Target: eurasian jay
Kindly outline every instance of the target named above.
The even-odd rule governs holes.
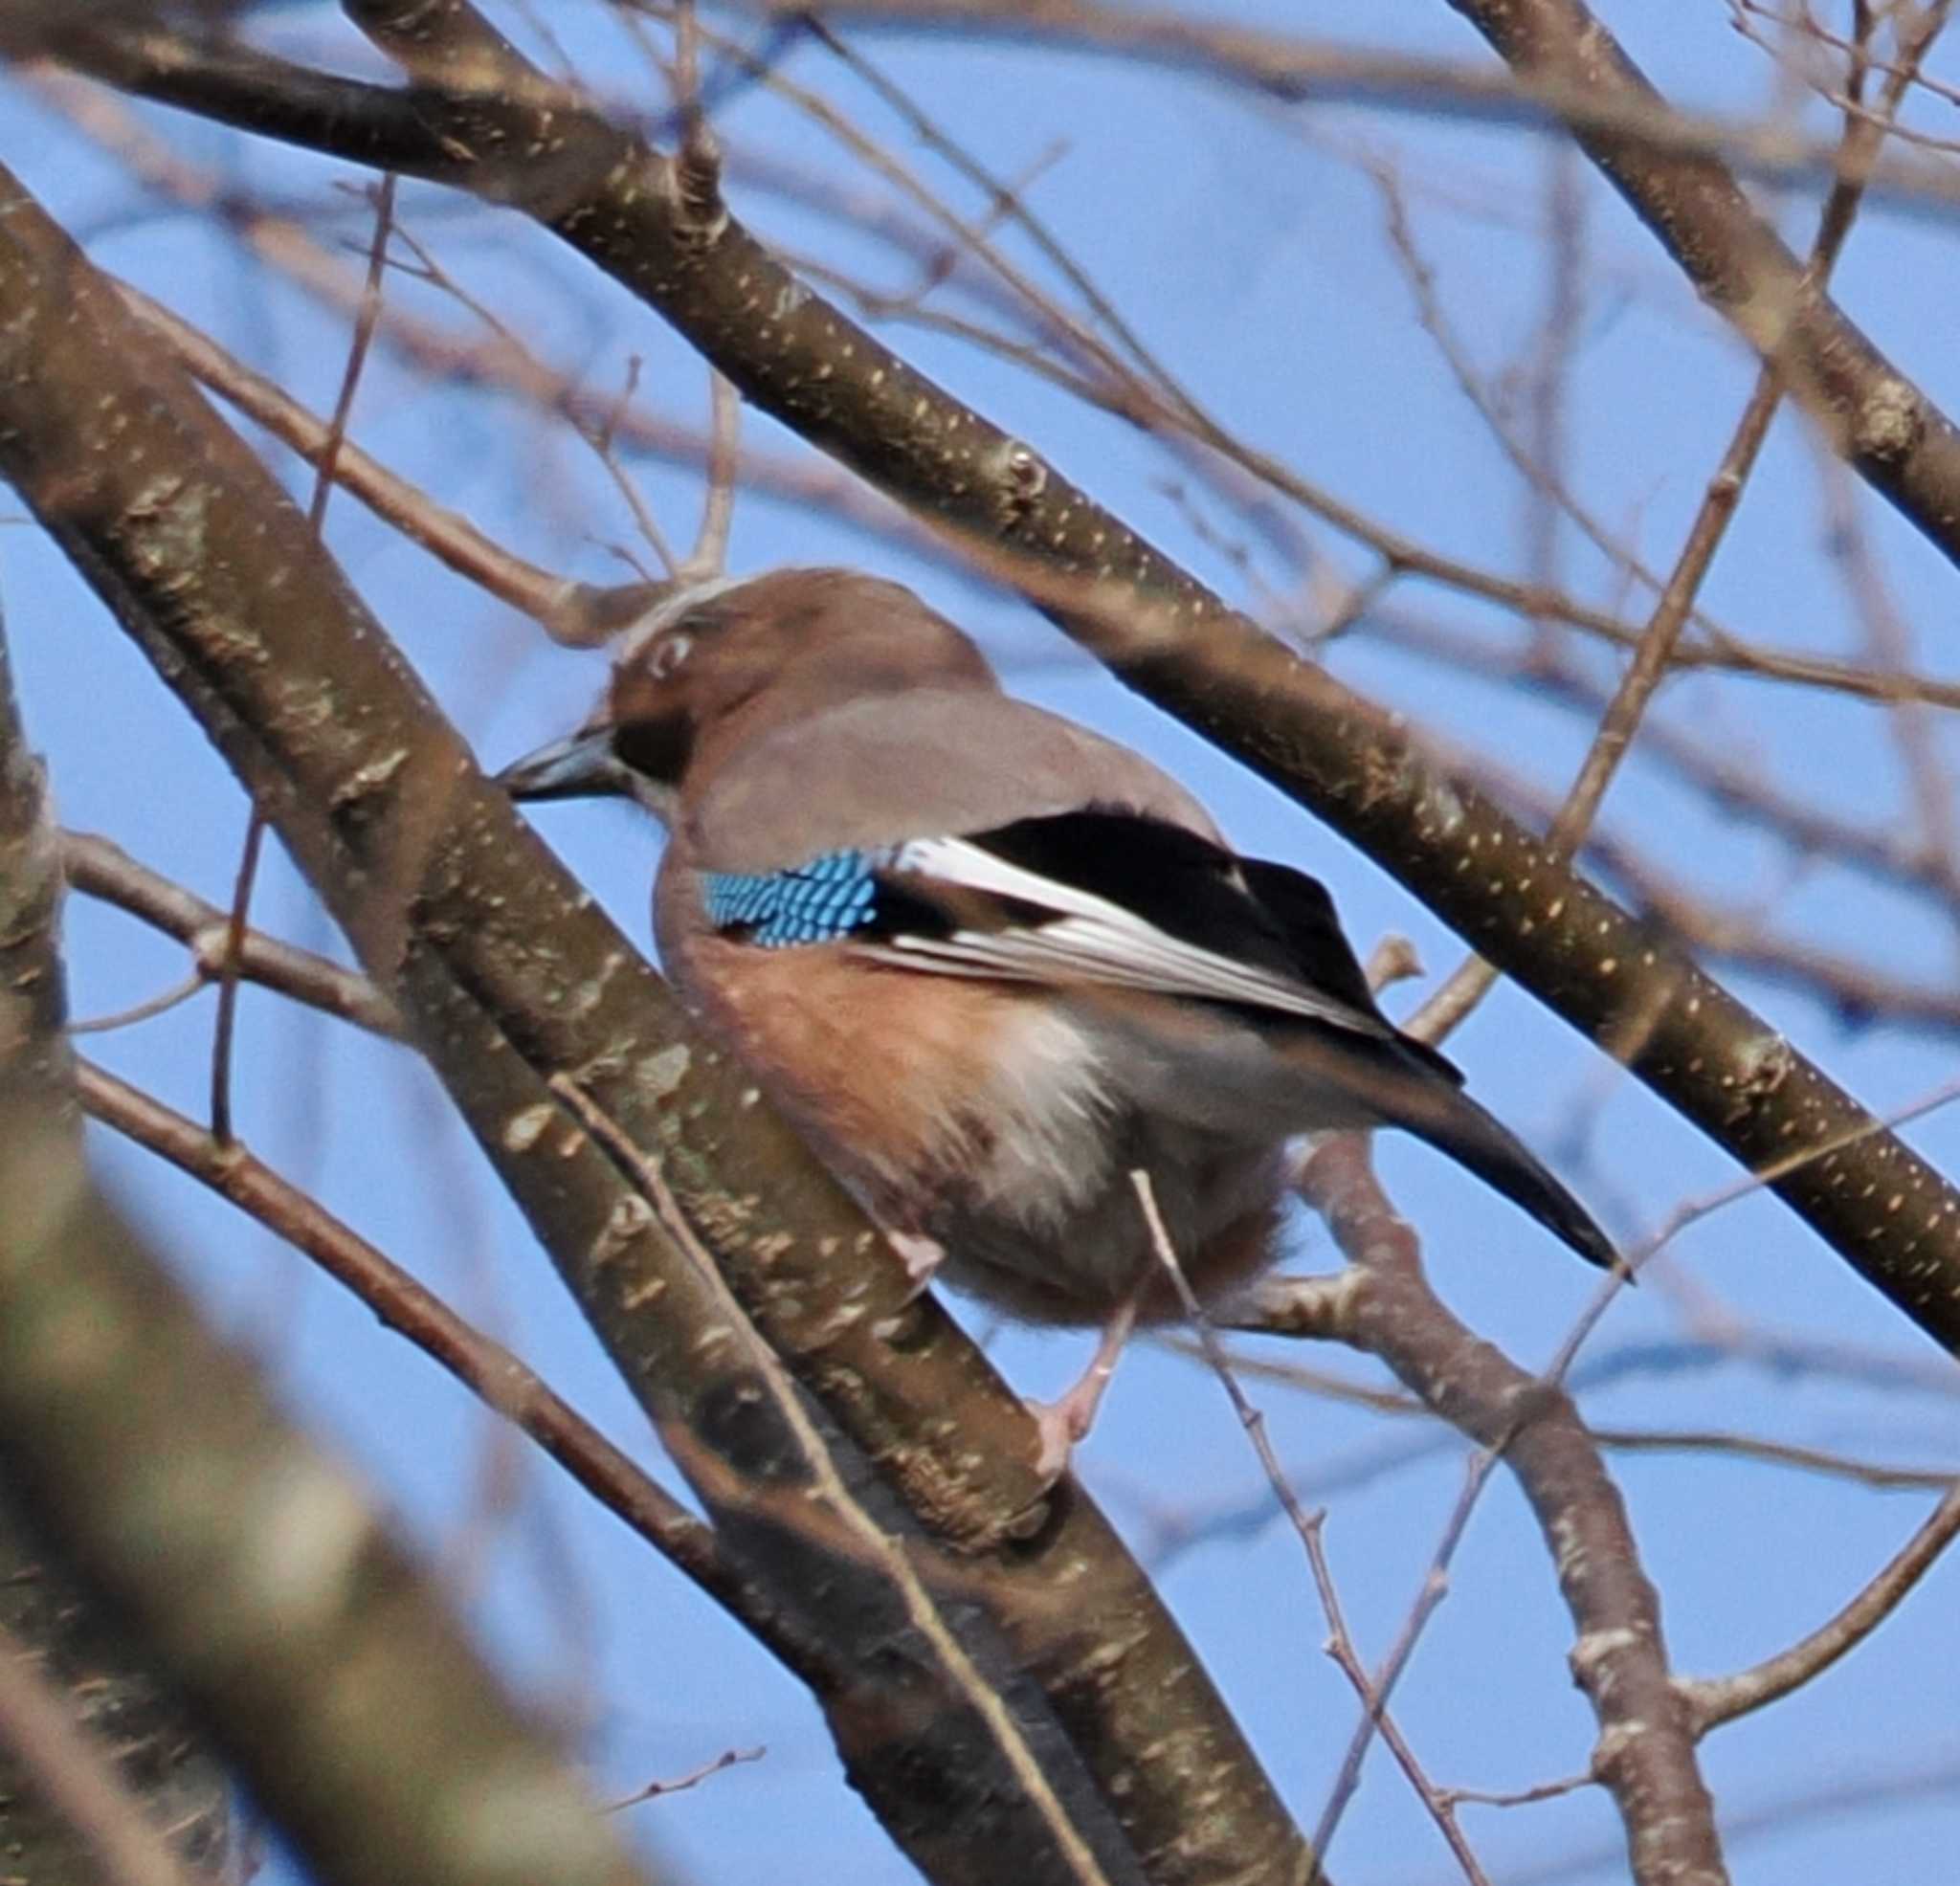
[[[1007,697],[973,642],[905,588],[845,570],[798,568],[694,586],[657,605],[621,644],[606,697],[581,730],[506,769],[501,780],[520,800],[616,793],[638,801],[668,829],[653,910],[662,965],[707,1029],[732,1049],[887,1235],[921,1282],[934,1271],[1014,1317],[1055,1324],[1104,1324],[1097,1365],[1044,1419],[1044,1463],[1057,1469],[1084,1431],[1130,1321],[1174,1319],[1179,1309],[1129,1175],[1145,1170],[1176,1255],[1199,1298],[1216,1298],[1273,1261],[1289,1140],[1317,1130],[1402,1126],[1455,1158],[1591,1261],[1612,1266],[1615,1247],[1570,1192],[1491,1115],[1464,1094],[1459,1070],[1381,1014],[1322,884],[1289,866],[1236,856],[1192,796],[1146,759],[1062,718]]]

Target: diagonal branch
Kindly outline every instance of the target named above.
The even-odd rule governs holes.
[[[1238,615],[1039,457],[906,365],[797,279],[731,216],[682,209],[670,163],[538,75],[464,0],[348,0],[348,11],[414,76],[414,88],[397,93],[296,67],[232,42],[204,44],[152,34],[92,34],[70,47],[75,59],[129,88],[314,148],[454,185],[533,214],[661,313],[750,400],[956,538],[965,552],[1020,588],[1128,682],[1315,810],[1399,878],[1483,955],[1595,1040],[1749,1169],[1771,1166],[1797,1147],[1834,1144],[1822,1159],[1782,1167],[1773,1188],[1856,1269],[1946,1347],[1960,1348],[1960,1194],[1767,1023],[1585,880],[1486,798],[1437,769],[1403,724]]]
[[[1301,1168],[1301,1195],[1325,1219],[1354,1276],[1327,1330],[1380,1359],[1424,1404],[1502,1461],[1517,1478],[1553,1552],[1555,1575],[1578,1633],[1568,1660],[1600,1725],[1591,1771],[1614,1795],[1626,1826],[1631,1875],[1643,1886],[1715,1886],[1726,1880],[1711,1798],[1697,1763],[1695,1710],[1671,1680],[1658,1592],[1646,1577],[1625,1506],[1572,1400],[1554,1381],[1535,1378],[1459,1322],[1429,1288],[1410,1228],[1398,1217],[1373,1173],[1366,1136],[1337,1133],[1318,1143]],[[1402,1650],[1376,1681],[1386,1696],[1414,1637],[1405,1631]],[[1284,1303],[1288,1280],[1275,1278],[1259,1288],[1263,1302]]]
[[[1960,563],[1960,429],[1850,320],[1749,203],[1730,172],[1716,156],[1668,148],[1638,132],[1572,122],[1572,135],[1692,281],[1697,290],[1783,378],[1848,464],[1950,559]],[[1448,0],[1494,47],[1524,84],[1556,86],[1626,113],[1664,114],[1665,102],[1584,0]],[[1871,151],[1840,156],[1844,177],[1861,183],[1872,167]]]
[[[908,1852],[935,1880],[1148,1878],[1164,1886],[1306,1875],[1304,1843],[1176,1626],[1095,1507],[1071,1486],[1041,1486],[1026,1412],[932,1301],[917,1300],[873,1232],[786,1128],[752,1105],[745,1074],[696,1047],[661,984],[488,783],[275,482],[19,187],[0,182],[0,466],[209,731],[395,1005],[730,1543],[791,1610],[833,1641],[852,1682],[820,1697],[851,1775]],[[718,1296],[585,1135],[562,1119],[546,1083],[568,1073],[646,1152],[760,1329],[835,1424],[822,1468],[902,1524],[862,1459],[907,1500],[926,1564],[947,1563],[951,1598],[980,1604],[977,1655],[1011,1707],[990,1718],[956,1672],[932,1657],[879,1567],[831,1549],[831,1532],[798,1524],[815,1482],[806,1444],[756,1392],[752,1365]],[[1085,1876],[1014,1782],[1025,1751],[1003,1748],[1000,1722],[1026,1739],[1095,1864]]]

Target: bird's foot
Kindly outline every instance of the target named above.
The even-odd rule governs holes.
[[[1067,1394],[1051,1403],[1024,1397],[1024,1406],[1036,1424],[1038,1439],[1034,1470],[1045,1487],[1059,1479],[1068,1469],[1074,1447],[1089,1433],[1106,1376],[1091,1396],[1082,1396],[1083,1382],[1079,1382]]]
[[[1136,1319],[1137,1300],[1134,1296],[1123,1303],[1104,1325],[1094,1358],[1082,1374],[1059,1399],[1049,1403],[1025,1398],[1025,1404],[1036,1426],[1038,1437],[1036,1471],[1046,1484],[1059,1478],[1069,1464],[1074,1446],[1087,1437]]]

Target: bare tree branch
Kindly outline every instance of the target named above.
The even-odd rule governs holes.
[[[1578,1633],[1570,1656],[1573,1676],[1594,1708],[1600,1728],[1592,1771],[1615,1795],[1626,1823],[1632,1875],[1645,1886],[1711,1886],[1727,1878],[1716,1833],[1713,1806],[1696,1762],[1692,1712],[1672,1686],[1657,1593],[1645,1577],[1623,1502],[1564,1389],[1530,1376],[1459,1323],[1428,1289],[1410,1228],[1396,1215],[1372,1174],[1365,1137],[1336,1134],[1317,1146],[1303,1167],[1303,1194],[1325,1218],[1356,1274],[1335,1333],[1378,1357],[1430,1408],[1502,1459],[1517,1477],[1551,1548],[1559,1583]],[[1284,1284],[1268,1284],[1260,1294],[1279,1301]],[[1393,1665],[1377,1683],[1385,1692],[1395,1674]]]
[[[83,1167],[59,1020],[62,991],[53,926],[59,877],[55,833],[40,810],[38,770],[16,737],[10,684],[0,669],[0,820],[13,869],[0,874],[10,904],[0,1053],[0,1469],[37,1530],[122,1617],[201,1716],[321,1877],[339,1886],[404,1879],[535,1886],[543,1854],[565,1886],[632,1886],[642,1879],[563,1761],[515,1710],[350,1480],[289,1428],[246,1363],[211,1338],[159,1262],[96,1193]]]
[[[1783,1038],[1660,937],[1645,930],[1482,798],[1439,776],[1400,724],[1239,617],[1020,442],[989,425],[813,295],[725,212],[703,226],[677,208],[672,165],[544,80],[464,0],[347,0],[356,22],[402,59],[417,84],[402,94],[301,69],[235,45],[115,33],[78,41],[77,55],[116,81],[271,136],[455,185],[527,211],[658,309],[751,400],[954,534],[966,553],[1023,589],[1125,678],[1308,805],[1401,878],[1479,950],[1600,1043],[1748,1167],[1773,1165],[1795,1143],[1833,1143],[1825,1158],[1782,1169],[1774,1187],[1843,1257],[1946,1347],[1960,1347],[1960,1194]],[[1803,373],[1804,332],[1775,335]]]
[[[11,1872],[49,1880],[184,1871],[178,1863],[224,1869],[232,1834],[229,1783],[208,1742],[189,1723],[184,1703],[106,1606],[79,1589],[19,1498],[16,1471],[0,1440],[0,1848]],[[16,712],[8,645],[0,637],[0,1169],[11,1158],[4,1134],[24,1121],[71,1166],[79,1162],[81,1122],[72,1093],[72,1058],[63,1029],[65,998],[57,931],[61,867],[40,764],[29,748]],[[22,1230],[0,1214],[0,1274]],[[54,1691],[57,1685],[76,1716],[71,1723]]]
[[[1838,1614],[1801,1642],[1749,1669],[1720,1678],[1678,1679],[1677,1686],[1692,1709],[1698,1735],[1763,1707],[1803,1686],[1844,1656],[1890,1616],[1960,1532],[1960,1484],[1955,1484],[1902,1550]]]
[[[913,1300],[902,1269],[789,1131],[753,1106],[744,1072],[698,1052],[657,980],[487,782],[263,471],[33,204],[13,189],[0,233],[0,463],[203,722],[387,989],[696,1487],[781,1603],[819,1619],[859,1686],[821,1698],[850,1772],[907,1851],[937,1879],[1081,1877],[1014,1778],[1027,1754],[999,1744],[1001,1722],[1029,1741],[1072,1825],[1109,1878],[1203,1882],[1249,1870],[1303,1879],[1305,1847],[1194,1655],[1104,1521],[1077,1489],[1040,1484],[1026,1411],[930,1299]],[[944,1572],[960,1602],[984,1601],[977,1654],[1012,1702],[1006,1717],[985,1717],[910,1626],[904,1604],[868,1563],[839,1561],[830,1529],[799,1525],[811,1481],[808,1445],[758,1399],[747,1352],[727,1341],[728,1308],[588,1140],[560,1118],[546,1082],[568,1070],[650,1154],[771,1345],[955,1558]],[[849,1446],[827,1432],[854,1499],[877,1498]],[[147,465],[175,468],[161,497]]]
[[[1787,373],[1789,386],[1846,461],[1952,561],[1960,562],[1960,429],[1876,347],[1752,209],[1718,158],[1673,150],[1637,129],[1610,130],[1569,118],[1574,136],[1711,305],[1727,318],[1765,362]],[[1449,0],[1484,35],[1525,84],[1562,87],[1629,114],[1657,114],[1664,102],[1584,0]],[[1840,154],[1838,175],[1862,183],[1870,175],[1874,152],[1860,140]]]

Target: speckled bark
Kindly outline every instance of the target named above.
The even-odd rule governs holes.
[[[823,1699],[852,1776],[924,1869],[937,1880],[1294,1881],[1307,1875],[1305,1847],[1187,1644],[1092,1505],[1065,1485],[1044,1500],[1030,1467],[1032,1425],[979,1355],[928,1299],[907,1306],[901,1267],[734,1069],[693,1042],[657,980],[492,788],[275,484],[26,197],[13,189],[0,207],[0,464],[244,779],[413,1032],[714,1515],[863,1680]],[[805,1456],[768,1399],[725,1307],[544,1087],[557,1071],[571,1072],[661,1163],[668,1185],[770,1341],[925,1528],[962,1555],[944,1565],[965,1644],[1022,1727],[1019,1751],[916,1630],[875,1566],[834,1553]],[[1085,1875],[1058,1837],[1057,1816],[1101,1868]],[[1045,1806],[1019,1780],[1030,1758],[1045,1779]],[[923,1542],[912,1556],[929,1577],[942,1564]]]
[[[220,1861],[229,1831],[228,1785],[212,1757],[106,1625],[26,1542],[24,1523],[55,1546],[210,1724],[323,1880],[531,1883],[545,1852],[554,1879],[623,1886],[641,1881],[568,1767],[511,1708],[412,1565],[375,1522],[354,1487],[278,1417],[248,1366],[211,1339],[157,1262],[90,1190],[72,1093],[56,933],[60,853],[41,803],[40,770],[19,737],[0,648],[0,1465],[11,1489],[0,1508],[0,1616],[46,1658],[49,1674],[85,1688],[88,1722],[113,1742],[123,1776],[192,1860]],[[56,1836],[1,1762],[0,1871],[35,1884],[99,1878],[90,1855]],[[5,384],[19,385],[25,363],[0,340]]]
[[[948,532],[1042,607],[1133,686],[1215,741],[1352,839],[1511,977],[1597,1041],[1744,1165],[1760,1170],[1827,1144],[1840,1148],[1776,1180],[1774,1189],[1844,1258],[1946,1348],[1960,1349],[1960,1194],[1754,1013],[1562,863],[1476,788],[1449,780],[1392,719],[1238,615],[1019,442],[961,405],[806,287],[731,218],[702,229],[679,217],[667,162],[557,94],[528,102],[511,53],[462,0],[408,5],[348,0],[347,11],[426,80],[422,91],[395,95],[222,49],[196,53],[123,38],[79,49],[92,68],[147,94],[318,149],[450,183],[532,212],[674,322],[749,399]],[[1914,484],[1944,479],[1943,432],[1915,394]],[[1960,554],[1960,521],[1930,500],[1917,517],[1950,554]],[[1860,356],[1840,331],[1827,351],[1841,363]],[[1536,8],[1485,9],[1523,23]],[[468,78],[460,100],[435,88]],[[1722,194],[1705,177],[1695,200]]]
[[[101,1604],[83,1595],[38,1543],[33,1528],[0,1493],[0,1628],[31,1655],[35,1673],[52,1691],[69,1698],[82,1726],[95,1738],[117,1774],[184,1861],[222,1878],[228,1866],[231,1827],[230,1783],[204,1738],[192,1731],[180,1702],[150,1674],[149,1660],[109,1623]],[[0,1878],[29,1886],[104,1886],[105,1874],[94,1850],[46,1800],[30,1767],[0,1742]]]

